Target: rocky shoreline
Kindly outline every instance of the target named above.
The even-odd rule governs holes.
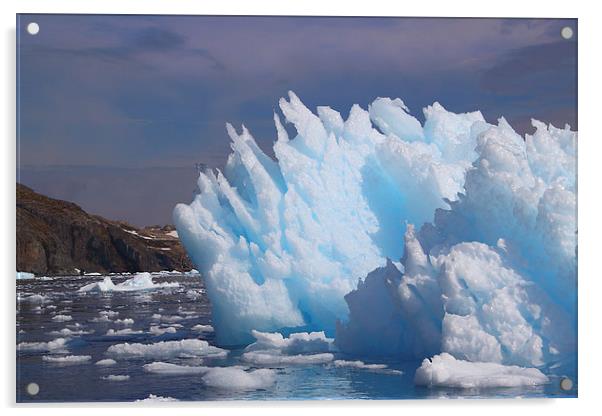
[[[147,271],[176,270],[185,271],[194,268],[180,242],[173,225],[138,228],[124,222],[112,221],[99,216],[90,214],[74,203],[50,198],[40,194],[17,182],[16,191],[16,254],[17,270],[37,274],[54,275],[77,274],[87,272],[110,273]]]

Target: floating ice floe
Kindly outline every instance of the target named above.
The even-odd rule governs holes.
[[[130,376],[128,375],[108,375],[102,377],[103,380],[112,381],[126,381],[130,379]]]
[[[36,276],[32,273],[26,272],[16,272],[16,280],[19,280],[34,279],[35,277]]]
[[[59,314],[52,317],[52,321],[57,322],[67,322],[72,320],[73,319],[71,315],[65,315]]]
[[[206,341],[194,339],[187,339],[176,341],[163,341],[151,344],[129,343],[116,344],[109,347],[106,353],[111,356],[128,359],[129,358],[140,358],[165,359],[181,357],[191,357],[225,358],[229,351],[210,345]]]
[[[165,375],[201,375],[201,379],[205,385],[215,388],[230,390],[250,390],[266,388],[275,383],[275,371],[268,369],[249,370],[239,366],[223,367],[189,366],[185,366],[162,362],[154,362],[143,366],[144,371]]]
[[[290,364],[290,365],[317,364],[327,363],[333,360],[334,356],[330,351],[335,351],[333,344],[333,339],[327,338],[323,332],[301,333],[294,333],[285,338],[281,333],[266,333],[253,330],[251,334],[255,337],[256,341],[246,347],[241,359],[245,362],[264,366]]]
[[[198,332],[214,332],[214,328],[210,325],[206,325],[198,324],[191,327],[191,330]]]
[[[161,362],[152,362],[143,366],[143,370],[147,372],[159,374],[172,375],[183,375],[198,374],[202,374],[206,373],[208,367],[202,366],[195,366],[179,365],[171,363]]]
[[[176,402],[180,400],[171,397],[167,397],[159,396],[152,394],[150,394],[147,398],[143,399],[139,399],[135,401],[138,402],[149,402],[153,403],[168,402]]]
[[[90,334],[93,332],[91,331],[79,330],[75,329],[75,330],[68,328],[64,328],[58,331],[53,331],[49,332],[49,335],[63,337],[67,337],[65,338]]]
[[[103,359],[96,362],[95,365],[100,366],[111,366],[116,364],[117,363],[115,360],[111,359]]]
[[[330,353],[304,354],[286,355],[277,350],[267,350],[263,351],[256,351],[246,352],[242,354],[241,359],[244,362],[261,366],[297,365],[305,365],[324,364],[334,360],[334,355]]]
[[[106,333],[105,336],[110,337],[117,337],[133,335],[138,335],[143,333],[143,331],[139,330],[134,330],[130,328],[126,328],[124,329],[117,330],[113,329],[109,329]]]
[[[129,318],[124,318],[126,319],[118,319],[113,322],[116,324],[122,325],[126,326],[130,326],[133,325],[135,321],[133,319]]]
[[[77,356],[75,355],[69,355],[65,356],[42,356],[42,360],[50,363],[63,364],[80,364],[85,363],[90,361],[92,357],[88,355]]]
[[[550,380],[539,370],[535,368],[526,368],[515,366],[507,366],[495,363],[471,362],[457,359],[445,352],[429,359],[425,359],[422,364],[417,370],[415,376],[415,384],[420,386],[437,387],[476,388],[509,387],[532,386],[544,384]]]
[[[22,342],[17,345],[17,350],[27,352],[53,352],[58,353],[67,351],[67,339],[63,338],[58,338],[48,342]]]
[[[79,289],[80,292],[109,292],[113,291],[118,292],[122,292],[148,290],[179,287],[177,282],[154,283],[150,273],[146,272],[136,274],[133,278],[129,279],[124,282],[116,284],[113,283],[110,277],[105,277],[102,282],[97,282],[86,285]]]
[[[148,332],[153,335],[158,336],[168,333],[173,334],[177,332],[176,328],[172,326],[166,327],[155,326],[151,326]]]
[[[24,302],[28,302],[34,304],[39,304],[41,305],[45,303],[50,302],[49,301],[48,297],[43,295],[37,294],[33,294],[33,295],[22,297],[21,297],[17,300]]]
[[[351,361],[343,360],[335,360],[333,363],[335,367],[342,368],[351,368],[370,371],[375,372],[386,374],[397,375],[401,375],[404,373],[402,371],[388,368],[387,364],[367,364],[362,361],[358,360]]]

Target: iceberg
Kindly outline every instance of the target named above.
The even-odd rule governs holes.
[[[331,107],[318,107],[315,114],[292,92],[278,103],[286,124],[277,113],[274,117],[277,138],[273,146],[275,159],[264,154],[245,125],[240,131],[227,124],[232,151],[223,170],[205,170],[199,174],[196,194],[191,204],[178,204],[172,213],[179,237],[204,280],[210,299],[217,342],[224,346],[254,343],[242,356],[250,362],[286,360],[309,352],[282,352],[291,341],[278,334],[324,332],[342,353],[369,356],[393,356],[414,360],[446,354],[459,361],[537,367],[576,353],[576,247],[576,132],[532,120],[535,133],[519,136],[503,117],[492,125],[478,112],[454,114],[437,102],[424,109],[424,124],[414,117],[401,99],[378,98],[365,110],[354,104],[346,120]],[[330,354],[330,347],[310,354]]]

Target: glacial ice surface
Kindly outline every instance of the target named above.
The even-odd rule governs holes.
[[[392,355],[419,360],[443,353],[467,362],[487,362],[508,365],[535,366],[576,353],[576,132],[533,121],[535,133],[521,138],[502,117],[495,125],[486,122],[480,112],[454,114],[437,103],[424,109],[425,123],[419,122],[400,99],[378,98],[365,110],[354,104],[346,120],[330,107],[319,107],[313,114],[293,92],[279,103],[284,120],[297,130],[293,138],[275,113],[276,137],[273,160],[260,149],[246,126],[240,132],[228,124],[232,150],[224,169],[200,172],[197,193],[190,204],[177,204],[173,214],[179,237],[204,278],[211,301],[217,341],[223,344],[252,343],[255,331],[268,332],[326,331],[342,352],[364,355]],[[278,344],[284,341],[271,334],[255,341]],[[293,355],[274,347],[278,357]],[[265,347],[245,354],[271,350]]]

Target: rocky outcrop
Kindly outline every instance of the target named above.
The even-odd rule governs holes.
[[[48,275],[73,274],[80,270],[103,273],[172,270],[190,270],[193,266],[178,239],[174,228],[170,226],[156,226],[139,229],[123,222],[111,221],[99,216],[89,214],[74,203],[53,199],[37,193],[23,185],[17,184],[16,204],[17,246],[17,270]]]

